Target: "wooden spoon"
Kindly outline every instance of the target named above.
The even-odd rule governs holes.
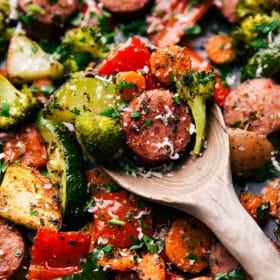
[[[190,158],[178,166],[173,171],[173,176],[164,176],[160,178],[153,177],[149,178],[137,177],[125,174],[119,170],[112,169],[106,170],[109,174],[116,182],[129,191],[150,200],[182,210],[194,216],[203,222],[210,228],[229,251],[242,265],[249,275],[255,280],[280,280],[280,254],[275,248],[256,223],[243,208],[238,199],[233,187],[230,168],[230,157],[228,136],[224,128],[223,118],[220,109],[215,105],[208,127],[208,147],[204,152],[202,157],[194,158]]]

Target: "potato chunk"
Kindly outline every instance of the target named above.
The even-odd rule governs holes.
[[[32,168],[26,166],[22,166],[15,164],[13,164],[8,167],[3,179],[2,184],[0,187],[0,216],[4,218],[33,229],[43,228],[52,230],[56,230],[60,227],[62,219],[59,204],[57,191],[50,181],[38,171]]]
[[[58,79],[62,77],[64,70],[64,66],[60,63],[54,60],[52,56],[43,51],[41,47],[34,41],[23,35],[15,35],[11,40],[8,51],[7,60],[7,71],[9,75],[10,80],[14,83],[19,84],[33,81],[37,79],[42,78]]]

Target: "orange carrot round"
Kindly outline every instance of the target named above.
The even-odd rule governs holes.
[[[174,78],[178,77],[186,72],[191,70],[191,60],[187,49],[176,45],[172,45],[165,48],[159,49],[151,55],[150,59],[150,63],[152,72],[157,78],[161,83],[168,85],[174,80]]]
[[[213,240],[212,234],[208,228],[198,220],[196,218],[189,216],[175,220],[172,225],[170,230],[165,240],[165,252],[170,261],[182,270],[186,272],[194,273],[198,273],[208,266],[209,262],[209,253]]]
[[[268,214],[270,209],[270,205],[268,201],[261,197],[250,193],[242,193],[239,198],[241,203],[246,210],[258,223],[262,223],[263,222],[268,218]]]
[[[137,273],[140,280],[166,280],[166,268],[165,263],[161,256],[157,254],[145,254],[139,261],[137,268]]]
[[[117,75],[116,80],[116,85],[119,93],[124,99],[131,100],[135,97],[139,95],[141,93],[146,89],[146,81],[143,75],[140,74],[134,71],[129,71],[125,72],[121,72]]]
[[[206,51],[209,58],[212,61],[216,64],[219,64],[228,63],[232,62],[236,55],[235,51],[232,46],[231,42],[231,38],[229,36],[222,34],[211,36],[206,45]]]
[[[110,268],[110,270],[128,271],[133,269],[135,265],[135,263],[137,259],[137,255],[131,251],[126,249],[119,249],[115,251],[114,251],[112,255],[106,256],[105,255],[102,259],[98,260],[99,265],[103,267]]]
[[[279,193],[280,182],[280,178],[276,178],[268,183],[264,189],[262,193],[262,198],[265,200],[270,202],[270,209],[269,213],[272,217],[277,218],[279,218],[279,214],[278,205],[280,191]]]

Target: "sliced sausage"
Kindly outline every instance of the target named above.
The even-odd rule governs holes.
[[[129,0],[131,1],[123,0],[100,0],[104,7],[105,8],[112,12],[117,13],[128,13],[135,12],[141,10],[146,6],[149,1],[150,0]]]
[[[280,128],[280,85],[276,84],[269,78],[256,78],[258,79],[248,80],[235,89],[230,92],[224,104],[224,117],[227,125],[233,127],[247,128],[249,130],[261,135],[266,135],[272,133]]]
[[[36,38],[43,39],[57,39],[56,35],[60,33],[65,24],[66,20],[77,10],[79,1],[77,0],[59,0],[55,1],[43,0],[22,0],[18,2],[19,8],[25,16],[29,15],[33,15],[30,19],[29,24],[23,24],[29,34]],[[33,8],[36,7],[36,9]]]
[[[14,273],[20,266],[23,260],[25,253],[25,245],[21,233],[12,226],[6,222],[2,219],[0,219],[0,279],[6,279]]]
[[[220,12],[229,22],[233,23],[238,21],[238,19],[235,13],[238,3],[239,5],[239,0],[230,0],[232,1],[224,0],[218,0],[214,1],[215,6],[217,7]]]
[[[237,261],[232,257],[226,249],[220,242],[216,242],[216,243],[212,245],[210,252],[210,261],[209,265],[212,276],[222,272],[227,273],[233,270],[241,269],[241,267]]]
[[[146,163],[157,163],[169,158],[174,159],[178,159],[178,153],[184,149],[190,140],[190,135],[189,130],[191,122],[191,118],[186,108],[182,105],[176,105],[174,98],[174,94],[167,90],[161,89],[146,91],[132,101],[121,115],[121,122],[126,138],[127,143],[131,150],[141,159]]]

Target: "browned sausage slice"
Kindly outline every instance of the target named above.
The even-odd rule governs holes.
[[[25,245],[22,237],[20,233],[12,226],[4,221],[5,220],[0,219],[0,279],[5,279],[14,273],[18,269],[22,262],[25,254]]]
[[[239,270],[242,268],[241,267],[237,261],[232,257],[226,249],[220,242],[216,242],[216,243],[212,245],[210,253],[210,261],[209,265],[210,269],[212,275],[215,275],[221,272],[227,273],[233,270]]]
[[[141,159],[146,163],[157,163],[169,158],[174,159],[178,159],[178,153],[184,149],[190,140],[190,135],[189,130],[191,122],[191,118],[186,108],[182,105],[176,105],[174,98],[174,94],[167,90],[161,89],[156,89],[145,92],[133,100],[128,106],[122,114],[121,119],[123,129],[126,136],[127,143],[131,150]]]
[[[104,7],[105,8],[112,12],[117,13],[128,13],[137,11],[143,9],[149,1],[150,0],[129,0],[131,1],[125,0],[100,0]]]
[[[30,24],[26,25],[25,26],[29,34],[37,38],[52,39],[53,36],[56,36],[57,33],[62,30],[67,19],[77,10],[79,1],[77,0],[59,0],[55,1],[43,0],[22,0],[18,2],[19,8],[24,15],[32,15]]]
[[[225,121],[228,126],[246,128],[257,133],[257,134],[266,135],[272,133],[280,128],[280,85],[276,84],[269,78],[256,78],[258,79],[248,80],[235,89],[231,91],[226,100],[224,106],[224,115]]]

